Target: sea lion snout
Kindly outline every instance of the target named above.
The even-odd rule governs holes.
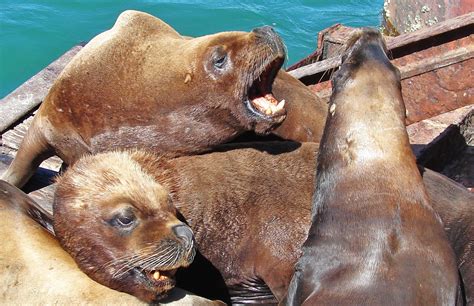
[[[375,29],[369,28],[364,28],[352,35],[346,44],[345,50],[342,56],[342,60],[343,64],[338,72],[336,72],[333,78],[333,84],[338,82],[338,81],[347,79],[347,77],[354,75],[362,65],[369,65],[374,66],[374,63],[378,63],[377,67],[382,67],[387,72],[392,72],[396,82],[400,83],[400,72],[390,61],[387,55],[387,48],[384,40],[380,32]]]
[[[181,224],[182,225],[177,225],[172,228],[172,230],[177,237],[183,241],[186,248],[188,249],[193,247],[194,243],[194,236],[192,230],[187,225]]]
[[[274,52],[280,57],[284,59],[286,56],[286,49],[282,40],[279,35],[275,32],[273,28],[269,26],[262,26],[264,27],[259,27],[252,30],[253,31],[251,32],[255,34],[257,38],[262,40],[270,46],[273,52]]]

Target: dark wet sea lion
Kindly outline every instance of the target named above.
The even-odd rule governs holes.
[[[284,61],[286,53],[282,40],[270,27],[257,28],[250,32],[226,32],[195,38],[183,37],[168,25],[153,16],[138,11],[125,11],[118,18],[112,29],[95,37],[77,54],[60,75],[46,97],[24,139],[16,157],[3,179],[17,186],[23,186],[42,161],[55,153],[70,165],[85,153],[93,153],[120,148],[143,147],[162,152],[171,152],[178,155],[205,151],[218,144],[225,143],[245,131],[254,130],[258,133],[267,133],[283,121],[286,115],[284,103],[275,99],[271,91],[273,81]]]
[[[80,269],[93,279],[107,287],[131,294],[147,302],[158,300],[175,286],[174,274],[178,268],[188,266],[193,260],[195,253],[193,234],[189,227],[177,219],[175,207],[171,204],[168,192],[149,175],[140,170],[140,165],[132,162],[122,162],[118,157],[114,164],[109,164],[104,168],[104,164],[87,155],[80,164],[74,165],[59,178],[54,201],[54,230],[57,238],[63,248],[73,257]]]
[[[312,211],[312,224],[288,292],[286,303],[292,305],[454,305],[457,301],[459,284],[454,253],[443,230],[441,221],[432,208],[409,143],[404,121],[405,109],[401,93],[399,72],[386,57],[386,48],[380,33],[372,29],[363,29],[349,40],[341,68],[333,77],[333,91],[330,102],[329,112],[319,150],[315,194]]]

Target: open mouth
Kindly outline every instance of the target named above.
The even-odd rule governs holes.
[[[139,272],[151,286],[157,288],[160,292],[164,293],[170,290],[175,286],[176,282],[174,276],[176,273],[177,269],[167,270],[149,270],[145,269],[143,270],[139,269]]]
[[[285,100],[278,101],[271,92],[273,82],[283,62],[283,58],[276,58],[266,66],[262,73],[258,75],[249,88],[247,94],[247,99],[245,99],[245,103],[248,109],[253,113],[267,120],[275,121],[283,119],[286,115],[285,104]]]

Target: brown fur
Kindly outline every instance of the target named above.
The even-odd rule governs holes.
[[[423,177],[424,184],[429,195],[431,205],[443,221],[444,227],[451,245],[456,255],[457,263],[461,276],[462,285],[464,289],[464,297],[467,305],[472,305],[474,302],[474,193],[469,192],[466,188],[438,173],[425,168],[420,170]]]
[[[273,85],[273,92],[277,100],[285,99],[286,103],[285,105],[287,112],[286,118],[281,125],[276,128],[272,133],[279,136],[284,139],[301,142],[319,142],[322,136],[327,113],[327,104],[320,100],[307,86],[284,71],[280,71]]]
[[[144,304],[132,296],[112,290],[93,281],[78,269],[72,258],[62,249],[56,239],[28,216],[35,211],[36,204],[32,202],[30,198],[21,191],[5,182],[0,180],[0,234],[3,238],[0,250],[0,296],[3,304],[17,304],[22,303],[32,305],[61,304],[59,305],[76,304],[86,305],[100,301],[105,304],[127,304],[131,305]]]
[[[317,179],[312,211],[312,224],[288,292],[287,305],[349,305],[452,305],[456,303],[459,284],[454,254],[438,217],[431,207],[409,143],[404,123],[405,110],[401,94],[399,73],[385,55],[385,46],[379,31],[366,29],[358,33],[350,40],[340,69],[333,77],[333,92],[330,103],[329,112],[318,158]]]
[[[312,193],[314,172],[313,165],[317,144],[307,144],[284,143],[262,146],[269,149],[269,154],[250,148],[175,159],[159,159],[154,155],[138,151],[127,153],[114,152],[101,154],[80,160],[70,169],[58,183],[57,193],[62,194],[55,199],[55,207],[89,206],[81,211],[84,219],[95,219],[97,203],[103,197],[107,199],[121,199],[126,195],[131,198],[152,193],[155,188],[150,184],[129,181],[134,180],[142,181],[150,175],[155,176],[157,182],[170,191],[172,201],[194,232],[197,247],[205,258],[217,269],[225,284],[213,281],[209,272],[190,276],[191,281],[205,284],[211,291],[218,292],[228,286],[236,301],[274,301],[273,294],[279,299],[285,294],[288,281],[293,272],[293,266],[299,254],[299,247],[305,237],[310,215],[309,206]],[[97,226],[89,225],[83,230],[78,228],[74,210],[62,212],[62,222],[55,222],[55,232],[68,231],[74,239],[79,240],[90,235]],[[97,187],[95,193],[87,188],[68,189],[63,186],[84,181],[91,183],[80,183]],[[137,175],[123,169],[138,163],[143,174]],[[62,244],[67,249],[78,249],[74,243]],[[105,170],[116,164],[122,171]],[[120,187],[103,189],[111,183]],[[225,295],[212,297],[225,299]],[[148,206],[155,202],[151,201],[145,202]]]
[[[170,202],[168,192],[155,181],[153,177],[143,172],[139,164],[132,162],[118,154],[112,160],[108,160],[106,155],[100,160],[87,156],[59,178],[54,201],[54,229],[61,246],[71,254],[80,269],[93,279],[107,287],[132,294],[147,302],[152,302],[161,298],[175,286],[174,275],[177,268],[187,266],[192,262],[195,253],[192,231],[176,218],[176,209]],[[151,281],[154,270],[167,277],[157,281]],[[187,236],[175,232],[177,228],[188,232]]]
[[[111,165],[122,165],[138,162],[141,170],[151,175],[171,193],[173,203],[194,231],[197,247],[201,253],[190,267],[179,271],[177,277],[179,286],[210,298],[238,302],[274,302],[273,294],[279,301],[286,292],[296,261],[310,225],[310,211],[314,182],[314,169],[318,145],[309,143],[303,144],[279,142],[267,143],[236,144],[221,146],[220,152],[174,159],[157,158],[154,154],[135,152],[131,154],[113,153],[93,157],[95,163],[78,161],[89,175],[96,176],[94,169],[106,169]],[[442,189],[444,196],[438,196],[438,207],[458,205],[464,200],[473,198],[469,192],[460,192],[452,181],[427,170],[423,176],[425,184],[439,187],[428,189],[431,197]],[[457,218],[449,218],[445,220],[448,233],[459,224]],[[116,173],[112,176],[102,176],[103,185],[120,174]],[[452,243],[459,243],[462,239],[458,238]],[[145,188],[136,192],[147,193]],[[74,174],[70,173],[69,178],[74,178]],[[128,183],[123,189],[129,188]]]
[[[271,90],[271,84],[285,58],[284,44],[270,27],[258,28],[249,33],[243,32],[227,32],[195,38],[183,37],[161,20],[142,12],[126,11],[120,15],[112,29],[101,34],[90,41],[68,65],[57,79],[35,117],[15,159],[3,178],[16,186],[24,185],[42,160],[55,153],[69,165],[86,153],[95,153],[120,148],[143,147],[161,152],[171,152],[178,155],[201,152],[228,141],[247,130],[254,130],[258,133],[267,133],[286,118],[284,109],[273,115],[266,115],[256,112],[248,102],[252,84],[266,82],[264,92]],[[223,67],[217,68],[216,63],[225,56]]]

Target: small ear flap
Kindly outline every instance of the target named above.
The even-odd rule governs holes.
[[[31,198],[21,190],[5,181],[0,180],[0,201],[6,205],[5,209],[14,209],[21,213],[27,215],[43,227],[47,231],[53,235],[54,235],[53,222],[53,216],[49,212],[44,209]]]

